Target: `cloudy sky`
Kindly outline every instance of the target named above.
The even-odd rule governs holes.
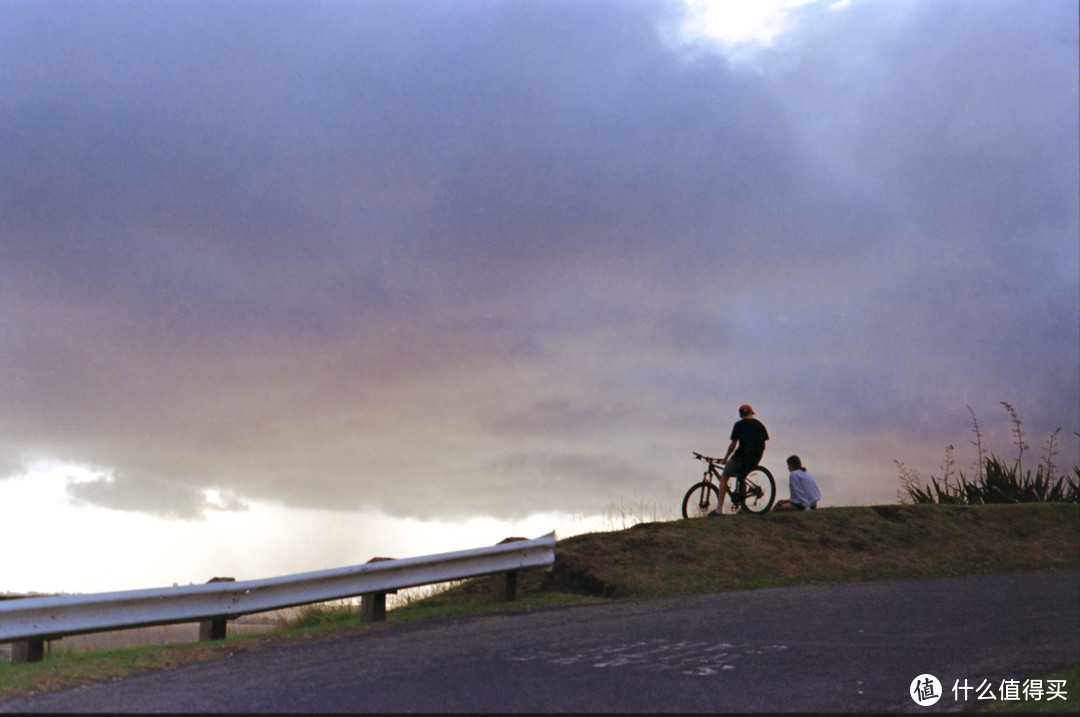
[[[947,445],[955,444],[960,469],[971,464],[970,405],[995,453],[1014,456],[1003,400],[1016,406],[1035,462],[1049,433],[1061,426],[1055,463],[1072,466],[1080,454],[1080,150],[1078,146],[1078,4],[1069,0],[759,2],[749,17],[735,3],[634,0],[161,0],[3,0],[0,4],[0,498],[7,536],[0,591],[141,588],[231,574],[241,579],[489,544],[511,534],[533,536],[637,502],[671,515],[700,470],[689,452],[723,453],[738,404],[750,402],[773,436],[765,458],[787,494],[784,457],[800,453],[832,506],[896,501],[897,461],[937,474]]]

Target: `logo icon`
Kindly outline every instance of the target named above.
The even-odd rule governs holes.
[[[942,695],[942,687],[940,681],[934,676],[930,674],[921,674],[912,681],[909,692],[913,700],[920,706],[925,707],[936,704],[940,699]]]

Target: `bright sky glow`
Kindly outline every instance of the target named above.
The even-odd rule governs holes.
[[[206,582],[216,576],[252,579],[360,564],[374,557],[409,557],[488,546],[510,536],[534,538],[555,530],[561,537],[620,525],[616,516],[576,516],[560,513],[536,514],[520,521],[480,517],[462,521],[391,519],[373,512],[355,513],[297,509],[255,501],[239,513],[209,512],[203,521],[164,520],[149,514],[101,508],[72,500],[66,490],[69,483],[95,479],[97,473],[75,464],[39,464],[26,474],[0,481],[0,505],[19,507],[4,516],[9,549],[4,551],[5,592],[101,592]],[[13,548],[33,543],[33,551]]]
[[[750,2],[743,0],[684,0],[691,12],[684,29],[690,35],[713,39],[728,45],[754,43],[767,46],[779,35],[790,28],[790,11],[817,0],[757,0]]]

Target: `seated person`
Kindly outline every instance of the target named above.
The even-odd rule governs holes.
[[[801,462],[800,458],[796,455],[792,455],[787,460],[787,465],[790,472],[789,479],[790,500],[784,500],[778,501],[772,511],[799,511],[816,508],[821,496],[820,492],[813,479]]]

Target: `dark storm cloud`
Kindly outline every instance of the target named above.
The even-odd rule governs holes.
[[[0,5],[0,251],[0,359],[3,369],[0,459],[10,474],[20,462],[48,456],[103,467],[113,478],[71,485],[77,499],[186,518],[208,510],[207,488],[241,500],[443,516],[548,508],[598,510],[618,491],[671,493],[692,474],[683,454],[725,441],[731,407],[748,400],[772,409],[777,447],[881,438],[899,446],[965,430],[964,403],[1015,398],[1034,431],[1080,420],[1077,323],[1077,10],[1071,3],[860,3],[802,8],[796,28],[747,66],[669,42],[681,11],[677,2],[70,3]],[[878,484],[852,499],[893,496]],[[416,500],[436,484],[441,501]]]

